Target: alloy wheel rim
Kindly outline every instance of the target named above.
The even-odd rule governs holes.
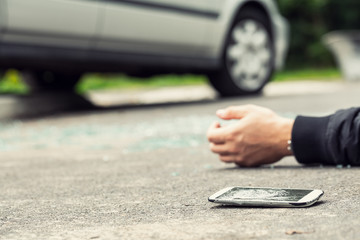
[[[261,88],[267,79],[271,70],[272,54],[271,39],[265,27],[260,23],[252,19],[246,19],[237,23],[233,29],[230,36],[230,43],[226,50],[226,63],[229,74],[236,85],[242,89],[249,91],[255,91]]]

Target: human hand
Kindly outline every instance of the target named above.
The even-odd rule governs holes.
[[[210,148],[214,153],[218,154],[221,161],[228,163],[235,163],[240,166],[251,167],[273,163],[288,155],[292,155],[292,152],[287,149],[288,143],[291,138],[291,133],[294,120],[281,117],[269,109],[253,105],[247,105],[243,106],[235,106],[219,110],[215,114],[225,120],[236,119],[240,120],[235,123],[221,127],[218,122],[213,123],[206,134],[210,143]]]

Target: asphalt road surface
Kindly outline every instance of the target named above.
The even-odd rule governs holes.
[[[298,114],[321,115],[331,113],[337,109],[360,105],[360,84],[340,84],[330,89],[324,82],[318,91],[313,91],[312,85],[304,83],[291,89],[259,97],[236,98],[221,100],[211,99],[178,104],[157,104],[120,107],[103,110],[92,110],[51,115],[23,120],[17,119],[0,123],[0,239],[175,239],[359,239],[360,233],[360,177],[358,168],[350,166],[301,166],[292,158],[287,158],[274,165],[248,169],[222,163],[209,151],[205,133],[208,127],[216,118],[214,114],[218,108],[241,104],[257,104],[271,108],[283,116],[294,117]],[[313,207],[292,209],[276,208],[239,208],[218,206],[206,200],[211,194],[227,186],[276,187],[322,189],[325,193],[320,202]]]

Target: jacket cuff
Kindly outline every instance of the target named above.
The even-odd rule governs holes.
[[[312,163],[323,163],[325,164],[329,162],[328,156],[325,148],[326,140],[325,136],[327,127],[329,120],[329,116],[325,117],[310,117],[298,116],[295,120],[292,131],[292,149],[295,157],[299,163],[307,164]]]

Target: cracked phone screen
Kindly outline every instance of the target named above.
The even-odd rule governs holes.
[[[258,188],[244,188],[234,187],[234,188],[217,197],[216,200],[221,200],[228,201],[233,200],[256,201],[297,201],[299,200],[311,192],[313,190],[291,189],[280,189]]]

